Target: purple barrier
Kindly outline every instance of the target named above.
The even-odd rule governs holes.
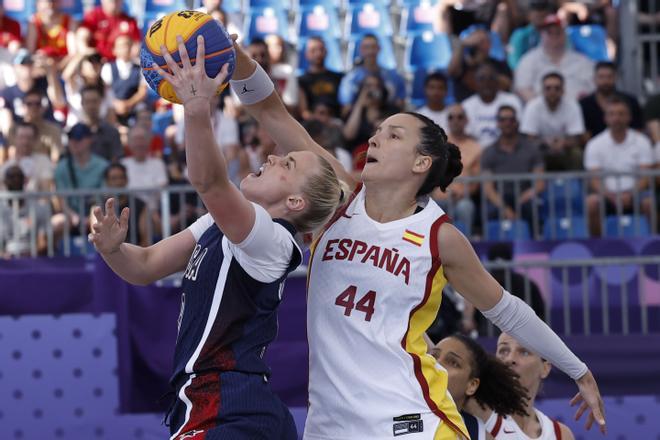
[[[129,285],[114,275],[101,259],[91,260],[78,259],[28,260],[0,263],[0,315],[83,313],[115,313],[117,317],[118,363],[120,382],[120,409],[125,412],[162,411],[168,402],[157,403],[158,398],[168,391],[167,380],[170,373],[173,346],[176,335],[176,320],[179,308],[179,289],[172,287],[137,287]],[[591,367],[598,378],[603,393],[609,395],[660,394],[660,333],[649,336],[615,336],[569,337],[567,342]],[[305,279],[292,277],[287,283],[280,312],[280,335],[269,349],[266,356],[272,368],[272,386],[290,406],[306,406],[306,397],[308,370],[305,324]],[[545,387],[547,397],[565,397],[574,394],[574,385],[561,374],[553,374]]]

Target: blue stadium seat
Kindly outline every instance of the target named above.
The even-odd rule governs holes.
[[[173,111],[171,109],[164,112],[157,112],[152,115],[152,128],[153,132],[158,134],[165,139],[165,132],[166,128],[174,123],[173,115]]]
[[[647,218],[642,215],[626,215],[618,216],[612,215],[605,218],[605,232],[604,236],[612,238],[619,237],[623,238],[638,237],[645,237],[650,235],[650,226]]]
[[[568,210],[570,206],[570,215],[581,215],[584,211],[583,189],[582,182],[578,179],[567,179],[557,178],[548,182],[547,187],[543,195],[543,216],[551,216],[560,217],[569,215]]]
[[[401,23],[399,32],[401,36],[408,37],[413,34],[417,34],[427,31],[433,31],[434,5],[435,1],[425,0],[417,0],[402,6]]]
[[[605,28],[599,25],[577,25],[567,27],[567,34],[570,42],[574,49],[595,61],[610,61],[607,50],[607,34]]]
[[[588,238],[589,237],[586,220],[584,217],[573,216],[575,217],[555,217],[557,218],[547,220],[544,225],[543,234],[544,239],[549,240],[580,239]]]
[[[323,6],[329,9],[332,8],[337,8],[341,6],[341,0],[298,0],[298,7],[300,8],[307,7],[311,7],[319,5]]]
[[[144,0],[144,15],[135,14],[140,18],[144,18],[145,21],[157,16],[162,16],[181,9],[188,9],[185,0]],[[134,5],[136,3],[128,2]],[[141,2],[135,2],[139,4]]]
[[[506,61],[506,56],[507,56],[505,47],[501,40],[499,34],[493,31],[489,31],[491,42],[491,48],[489,54],[492,58],[502,61]],[[478,29],[485,29],[483,25],[471,25],[460,33],[459,38],[462,40],[466,38]]]
[[[248,12],[245,19],[245,29],[244,34],[246,43],[255,38],[264,38],[269,35],[274,34],[282,36],[286,41],[288,34],[288,20],[285,10],[279,6],[277,7],[269,7],[264,8],[252,7]]]
[[[529,226],[524,220],[516,220],[512,221],[506,220],[498,221],[500,220],[492,220],[487,222],[487,240],[529,240],[531,237]]]
[[[5,15],[6,15],[21,23],[21,32],[24,38],[27,34],[27,24],[30,18],[35,12],[35,0],[2,0]]]
[[[243,7],[243,0],[222,0],[222,9],[227,13],[231,14],[242,13]],[[203,0],[193,0],[193,8],[195,9],[199,8],[203,6]]]
[[[383,36],[391,36],[393,33],[390,16],[385,6],[379,2],[368,1],[355,4],[349,4],[346,14],[346,21],[347,35],[354,36],[370,33]]]
[[[295,28],[299,38],[305,38],[311,36],[321,36],[325,38],[341,38],[341,32],[336,7],[328,7],[325,5],[318,4],[311,6],[301,6],[299,11],[296,15],[296,23]]]
[[[344,65],[342,60],[340,44],[339,40],[335,38],[323,38],[327,52],[325,63],[325,67],[331,71],[340,72],[344,72]],[[304,38],[301,38],[298,43],[298,58],[299,62],[297,75],[303,74],[308,65],[305,55],[306,46],[308,39]]]
[[[396,69],[397,67],[392,40],[391,37],[385,36],[377,36],[379,41],[380,49],[378,57],[378,64],[382,67],[389,69]],[[359,57],[359,43],[363,36],[354,36],[349,40],[347,54],[348,55],[347,66],[349,67],[353,65],[355,60]]]
[[[247,5],[250,8],[263,8],[267,7],[276,8],[282,8],[286,6],[284,1],[280,0],[248,0]]]
[[[58,5],[58,9],[62,12],[71,16],[75,20],[79,21],[82,19],[84,12],[84,5],[85,1],[81,0],[59,0]],[[94,1],[94,5],[100,5],[100,0]]]
[[[413,71],[418,68],[435,69],[446,69],[449,64],[452,52],[450,39],[446,34],[442,34],[430,32],[425,32],[419,35],[415,35],[412,39],[407,39],[404,59],[404,63],[406,70]]]
[[[413,71],[413,80],[411,86],[411,90],[408,95],[409,95],[411,104],[415,107],[419,107],[423,105],[425,101],[424,90],[424,85],[425,79],[428,74],[440,69],[432,69],[418,68]],[[454,85],[452,80],[448,77],[447,91],[447,95],[445,100],[445,104],[448,105],[455,103],[454,92]]]

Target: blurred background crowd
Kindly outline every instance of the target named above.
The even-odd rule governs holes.
[[[635,235],[657,232],[658,175],[649,170],[660,167],[660,95],[628,93],[620,81],[621,36],[617,1],[605,0],[438,0],[350,0],[300,0],[292,4],[276,0],[224,1],[145,0],[137,3],[107,0],[90,3],[73,0],[4,0],[0,15],[0,189],[7,191],[0,201],[0,251],[4,256],[53,253],[63,236],[86,235],[89,208],[105,194],[138,188],[147,192],[123,192],[119,205],[133,207],[132,240],[146,245],[189,224],[204,211],[193,193],[163,196],[159,190],[187,184],[182,108],[164,101],[148,88],[140,72],[139,55],[142,34],[160,15],[189,6],[210,13],[230,30],[270,75],[287,106],[317,142],[333,152],[346,168],[360,174],[369,137],[384,118],[401,110],[415,110],[438,122],[463,152],[463,178],[435,197],[471,239],[494,238],[492,234],[513,231],[513,238],[599,237],[613,232],[607,221],[614,216],[618,233],[634,222]],[[228,89],[213,104],[213,123],[216,137],[227,158],[232,179],[237,185],[245,175],[256,170],[277,147]],[[653,30],[660,19],[651,1],[639,3],[638,24]],[[564,180],[555,173],[570,173]]]

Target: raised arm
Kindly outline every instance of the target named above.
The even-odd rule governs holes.
[[[265,75],[259,75],[258,65],[238,44],[234,43],[236,54],[236,66],[232,79],[232,87],[248,112],[254,117],[281,149],[287,153],[293,151],[310,151],[320,155],[327,159],[332,165],[339,178],[348,184],[352,191],[358,183],[333,155],[315,142],[307,132],[290,114],[275,90],[263,99],[253,103],[247,103],[244,99],[250,94],[265,90],[269,86],[263,83],[271,80]]]
[[[177,37],[182,66],[178,66],[164,46],[161,50],[172,74],[167,73],[154,64],[157,70],[172,86],[178,97],[183,103],[186,146],[186,160],[190,182],[194,186],[215,222],[229,240],[234,243],[239,243],[247,238],[255,223],[255,209],[251,202],[247,200],[235,185],[229,179],[226,160],[215,140],[211,123],[211,100],[215,95],[218,88],[227,77],[228,65],[224,66],[219,74],[214,78],[209,78],[205,71],[204,63],[191,64],[186,48],[181,37]],[[203,37],[198,36],[196,60],[204,60],[205,53]]]
[[[576,414],[577,419],[587,410],[591,409],[587,418],[587,430],[591,427],[594,421],[599,425],[601,432],[606,433],[603,403],[595,379],[585,364],[580,361],[548,326],[536,316],[532,309],[521,300],[507,292],[499,284],[484,268],[466,238],[453,225],[445,224],[440,229],[438,236],[438,249],[451,249],[451,252],[445,252],[442,257],[442,264],[445,276],[452,286],[471,303],[475,305],[484,315],[501,329],[514,337],[524,346],[546,359],[576,381],[579,389],[571,404],[582,402]]]
[[[92,231],[89,235],[89,240],[95,247],[101,256],[116,274],[131,284],[146,285],[172,274],[181,271],[185,268],[195,246],[196,242],[192,232],[187,229],[148,247],[136,246],[125,242],[128,227],[129,209],[125,207],[118,219],[115,214],[114,199],[107,199],[105,207],[105,214],[99,206],[93,208],[92,219]]]

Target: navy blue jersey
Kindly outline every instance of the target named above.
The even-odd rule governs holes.
[[[262,358],[268,345],[276,336],[278,327],[276,310],[280,302],[286,276],[300,264],[303,255],[294,240],[295,228],[286,221],[272,219],[262,207],[254,205],[257,213],[253,230],[242,244],[232,244],[207,214],[190,227],[198,241],[183,277],[182,305],[178,323],[179,327],[174,359],[174,370],[171,380],[173,386],[178,389],[189,375],[217,371],[236,371],[268,375],[270,371]]]

